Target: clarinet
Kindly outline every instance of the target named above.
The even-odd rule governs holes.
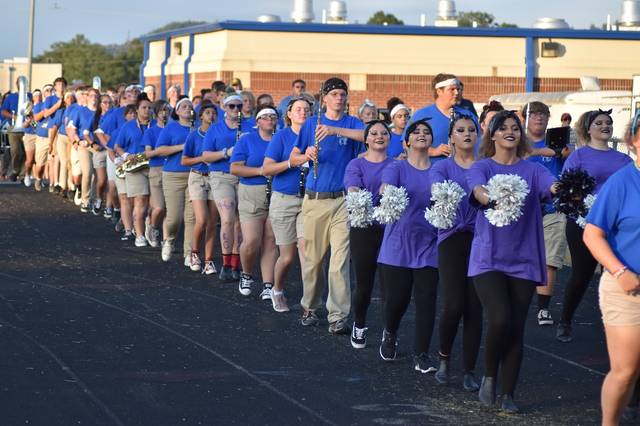
[[[266,192],[266,205],[269,207],[272,194],[272,183],[273,177],[269,175],[266,179],[265,194]]]
[[[300,171],[299,184],[297,197],[300,198],[304,198],[305,192],[305,187],[306,177],[308,173],[309,169],[308,167],[299,166]]]
[[[319,159],[320,149],[320,141],[316,135],[314,141],[314,146],[316,149],[316,159],[313,163],[313,171],[314,179],[318,178]],[[322,102],[324,87],[324,81],[321,85],[318,106],[316,126],[316,132],[318,127],[321,123],[322,107]]]

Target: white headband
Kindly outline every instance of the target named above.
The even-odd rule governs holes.
[[[183,102],[187,102],[191,103],[191,101],[187,98],[182,98],[176,103],[175,110],[177,111],[180,106]]]
[[[461,81],[456,78],[452,78],[440,82],[435,85],[435,89],[446,87],[452,85],[458,86],[459,88]]]
[[[398,104],[392,109],[390,113],[390,117],[393,118],[399,111],[403,109],[409,111],[409,109],[406,105],[402,104]]]
[[[136,84],[131,84],[125,88],[125,92],[131,91],[136,89],[138,90],[142,90],[142,87],[140,85]]]
[[[276,116],[277,118],[277,113],[274,109],[270,108],[265,108],[261,110],[256,114],[256,120],[260,118],[265,115],[271,114]]]
[[[226,97],[223,101],[223,105],[225,106],[230,102],[235,100],[236,101],[240,101],[241,103],[243,102],[243,98],[241,96],[237,95],[233,95]]]

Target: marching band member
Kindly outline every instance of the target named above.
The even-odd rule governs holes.
[[[47,121],[44,116],[44,101],[38,103],[34,103],[33,110],[33,119],[36,123],[35,132],[35,155],[34,159],[35,164],[33,168],[35,180],[34,186],[37,191],[41,190],[45,172],[46,165],[49,159],[50,144],[48,137]],[[57,177],[53,177],[54,175],[52,170],[50,170],[49,183],[49,188],[50,192],[54,191],[57,184]],[[34,91],[34,102],[37,98],[36,91]]]
[[[579,138],[587,144],[570,154],[563,167],[563,171],[575,168],[584,170],[596,181],[594,196],[598,193],[607,179],[613,174],[632,161],[630,157],[609,147],[608,142],[613,134],[613,122],[610,111],[595,110],[584,113],[578,120],[575,127]],[[566,224],[566,233],[572,265],[571,274],[566,284],[565,289],[561,319],[558,325],[556,337],[560,342],[572,342],[572,332],[571,323],[575,312],[594,274],[597,262],[583,242],[583,229],[575,223],[576,218],[569,217]]]
[[[74,183],[70,174],[71,170],[71,161],[70,157],[71,145],[66,133],[66,129],[63,123],[63,119],[66,109],[75,102],[74,94],[68,91],[61,95],[61,102],[57,102],[56,105],[60,103],[61,107],[57,108],[48,121],[49,128],[53,130],[53,138],[56,142],[57,155],[59,159],[59,182],[62,189],[63,196],[68,196],[73,200],[75,193]],[[50,132],[50,141],[52,136]]]
[[[277,121],[277,113],[275,109],[269,106],[262,106],[257,109],[256,115],[257,131],[244,134],[235,146],[230,161],[230,172],[240,178],[238,190],[238,207],[242,237],[242,241],[240,245],[240,256],[242,267],[242,272],[239,284],[239,292],[244,296],[249,296],[252,291],[251,287],[254,281],[252,276],[255,260],[259,251],[261,252],[260,267],[263,284],[263,289],[260,295],[261,300],[271,300],[275,265],[277,256],[276,244],[271,222],[268,216],[269,210],[269,201],[267,192],[267,182],[262,169],[266,149],[273,136]]]
[[[150,102],[154,103],[156,100],[156,88],[153,84],[148,84],[143,87],[142,91],[147,94],[147,98],[148,98]]]
[[[172,84],[167,90],[167,100],[172,110],[172,112],[175,108],[178,101],[181,97],[181,89],[180,85],[176,84]]]
[[[162,171],[165,161],[165,157],[158,155],[156,150],[156,146],[159,135],[166,126],[170,114],[168,101],[160,100],[154,103],[153,109],[156,120],[145,133],[142,142],[145,147],[145,152],[146,156],[149,160],[149,178],[150,196],[149,205],[150,209],[149,222],[145,229],[145,235],[151,247],[159,247],[161,242],[160,230],[165,212],[165,202],[162,181]]]
[[[371,300],[377,266],[377,260],[385,228],[376,222],[365,228],[358,228],[351,226],[349,230],[349,242],[356,281],[352,299],[352,305],[354,320],[350,339],[352,347],[357,349],[366,347],[366,316]],[[377,205],[380,198],[380,189],[383,170],[394,160],[387,153],[389,148],[390,132],[386,124],[378,119],[369,122],[364,132],[367,151],[361,156],[350,161],[345,169],[344,185],[347,191],[354,192],[364,188],[373,195],[373,206]]]
[[[30,178],[26,179],[24,163],[25,159],[25,154],[23,144],[24,129],[13,129],[8,134],[10,147],[12,171],[11,177],[13,181],[25,179],[25,185],[28,181],[30,187]],[[3,119],[7,119],[13,126],[13,121],[19,110],[23,108],[23,105],[18,105],[19,95],[18,91],[10,94],[4,99],[0,108],[0,113]],[[16,87],[19,87],[19,83],[20,79],[16,79]],[[31,101],[31,92],[26,95]]]
[[[92,116],[97,104],[99,94],[96,91],[92,92],[91,101],[91,107],[88,109],[88,93],[85,87],[80,87],[75,91],[77,102],[76,107],[69,110],[69,118],[67,124],[67,132],[77,152],[82,177],[81,186],[81,203],[80,212],[87,213],[90,209],[91,186],[93,171],[93,151],[85,139],[80,128],[80,124],[83,115],[89,111],[89,115]]]
[[[391,136],[388,151],[389,157],[396,158],[405,153],[405,150],[403,138],[404,129],[409,121],[410,115],[410,109],[400,101],[395,105],[394,105],[390,111],[390,116],[392,124],[391,129]]]
[[[291,93],[283,98],[280,102],[277,107],[278,112],[280,117],[286,117],[287,109],[292,99],[296,99],[300,97],[305,92],[306,88],[306,84],[304,80],[300,79],[295,79],[291,85]]]
[[[523,357],[524,333],[529,305],[536,286],[546,283],[546,274],[541,207],[543,201],[550,201],[555,179],[547,169],[540,165],[523,160],[528,151],[528,144],[520,120],[513,111],[501,111],[494,116],[483,138],[481,155],[484,159],[474,163],[467,173],[468,187],[472,190],[470,201],[473,206],[486,207],[490,205],[488,193],[484,186],[496,174],[512,174],[520,176],[527,183],[529,191],[522,208],[522,215],[514,222],[502,227],[491,225],[483,213],[477,214],[474,236],[470,254],[468,275],[473,278],[475,288],[487,318],[488,327],[485,346],[485,373],[478,396],[482,404],[489,406],[495,404],[497,371],[500,365],[503,397],[502,409],[507,412],[518,412],[513,397]]]
[[[322,270],[323,259],[330,246],[331,252],[329,263],[328,285],[329,289],[327,303],[329,332],[333,334],[349,334],[350,330],[347,321],[351,304],[349,268],[349,236],[347,223],[348,217],[345,204],[344,175],[347,163],[361,152],[364,137],[362,121],[344,113],[348,94],[348,87],[343,80],[335,77],[329,79],[324,83],[321,99],[326,106],[326,111],[318,116],[308,118],[301,129],[290,157],[292,164],[301,164],[307,161],[315,161],[314,167],[317,173],[317,177],[311,172],[306,180],[305,196],[303,203],[305,247],[305,259],[303,267],[303,294],[301,305],[304,311],[301,321],[302,326],[318,325],[319,320],[315,312],[320,306],[324,286]]]
[[[121,210],[123,217],[131,208],[133,202],[132,212],[134,221],[133,225],[135,232],[135,247],[142,247],[147,246],[145,235],[145,222],[149,196],[149,189],[148,168],[131,172],[127,171],[125,176],[126,196],[121,198]],[[117,155],[126,160],[130,156],[143,153],[145,148],[142,142],[143,135],[150,125],[151,117],[151,104],[145,94],[140,94],[136,103],[136,119],[125,123],[121,128],[114,145]]]
[[[230,174],[230,165],[229,160],[233,152],[235,144],[241,132],[238,121],[238,115],[242,107],[242,98],[235,93],[226,97],[222,102],[224,106],[223,119],[218,118],[216,125],[210,127],[205,136],[203,158],[205,162],[209,163],[209,175],[210,185],[214,200],[218,209],[221,224],[220,239],[223,262],[219,275],[220,280],[240,280],[240,260],[239,249],[241,234],[237,208],[238,177]]]
[[[438,230],[438,268],[443,297],[442,313],[439,325],[440,348],[439,350],[440,364],[435,376],[439,383],[448,383],[450,378],[449,372],[451,352],[461,318],[463,321],[463,388],[469,391],[477,391],[479,387],[474,375],[474,371],[479,351],[482,332],[482,308],[471,279],[467,275],[468,265],[476,218],[476,209],[470,206],[468,199],[463,199],[458,207],[454,223],[451,228]],[[431,172],[431,184],[449,180],[455,182],[463,188],[467,194],[471,192],[466,180],[469,169],[475,162],[475,148],[479,130],[476,123],[469,116],[457,114],[450,125],[449,136],[449,144],[452,148],[453,156],[434,165]]]
[[[382,287],[385,292],[384,315],[384,328],[379,353],[383,360],[390,361],[396,359],[397,345],[397,334],[402,317],[406,313],[413,292],[415,315],[414,369],[421,373],[432,372],[427,355],[434,326],[438,280],[437,259],[437,230],[424,219],[424,212],[430,201],[431,190],[428,185],[431,165],[428,151],[432,140],[432,133],[429,123],[424,119],[408,124],[405,134],[405,141],[408,148],[407,159],[394,162],[383,170],[381,191],[386,184],[406,188],[410,203],[399,220],[393,223],[386,225],[378,259]]]
[[[185,266],[190,267],[193,230],[195,219],[193,209],[189,199],[188,183],[190,168],[182,165],[181,161],[184,144],[191,130],[193,114],[192,104],[188,98],[184,97],[177,102],[172,114],[173,120],[167,124],[158,137],[155,150],[158,155],[166,157],[163,169],[162,182],[166,206],[166,217],[163,224],[163,238],[161,256],[163,261],[168,262],[172,255],[175,240],[180,226],[184,223],[183,257]]]
[[[363,103],[358,109],[358,117],[365,125],[374,120],[378,118],[377,108],[376,105],[367,99]]]
[[[190,258],[190,267],[193,272],[203,270],[203,274],[210,275],[217,272],[213,261],[214,244],[217,224],[219,216],[214,202],[209,183],[209,173],[208,166],[202,159],[203,146],[204,138],[208,129],[217,119],[215,105],[206,100],[201,106],[198,114],[201,123],[199,127],[190,133],[185,143],[182,156],[181,164],[191,169],[188,181],[189,195],[195,217]],[[205,265],[203,269],[199,255],[200,251],[200,245],[203,235],[205,240]]]
[[[25,172],[25,176],[24,183],[27,187],[31,186],[33,180],[35,180],[34,187],[37,191],[41,191],[42,187],[42,183],[37,181],[32,175],[35,157],[37,135],[36,134],[36,129],[38,122],[35,118],[35,113],[37,106],[42,104],[42,95],[41,90],[37,89],[32,92],[32,112],[25,118],[24,125],[23,146],[25,154],[24,166]]]
[[[303,98],[292,98],[285,110],[287,127],[274,135],[266,150],[263,166],[263,172],[265,176],[272,176],[272,188],[271,201],[269,207],[269,217],[279,251],[279,256],[275,264],[274,277],[274,284],[271,297],[273,309],[277,312],[288,312],[289,308],[284,293],[284,282],[289,269],[297,254],[301,265],[304,263],[304,244],[302,203],[301,184],[304,185],[301,167],[303,163],[292,163],[289,158],[297,137],[304,122],[309,116],[311,106],[309,102]]]
[[[242,113],[243,117],[241,127],[245,132],[254,130],[256,126],[255,113],[256,105],[256,101],[254,96],[252,92],[248,91],[242,91],[240,94],[243,100],[243,104]]]

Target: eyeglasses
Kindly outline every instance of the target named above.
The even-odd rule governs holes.
[[[276,115],[272,114],[265,114],[258,118],[263,119],[272,120],[276,120]]]
[[[243,104],[227,104],[227,107],[232,110],[237,109],[238,109],[242,108]]]

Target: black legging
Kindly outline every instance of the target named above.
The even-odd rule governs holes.
[[[414,350],[417,355],[428,352],[434,326],[437,293],[438,273],[437,268],[427,267],[415,269],[379,264],[381,279],[385,293],[385,329],[392,334],[396,334],[399,328],[401,320],[410,303],[412,292],[416,311],[415,327],[415,337]]]
[[[367,228],[350,228],[350,251],[356,279],[356,284],[352,299],[352,303],[354,318],[354,323],[357,328],[364,328],[366,323],[366,316],[371,300],[377,266],[377,259],[384,232],[384,228],[378,225],[374,225]]]
[[[503,394],[513,396],[523,357],[523,347],[525,326],[530,302],[536,286],[533,281],[510,277],[501,272],[493,271],[472,277],[487,319],[488,327],[485,344],[485,376],[496,378],[499,365],[501,366],[501,386]]]
[[[583,297],[594,274],[597,263],[583,242],[583,229],[572,220],[568,219],[566,225],[566,236],[568,243],[572,263],[571,274],[566,284],[565,288],[563,306],[561,321],[565,323],[571,323],[575,312]]]
[[[482,334],[482,307],[471,279],[467,277],[468,264],[473,236],[472,232],[460,232],[449,237],[438,246],[439,274],[443,296],[443,309],[439,324],[440,350],[441,355],[449,356],[456,336],[460,319],[463,318],[463,367],[465,373],[473,372],[477,360]]]

